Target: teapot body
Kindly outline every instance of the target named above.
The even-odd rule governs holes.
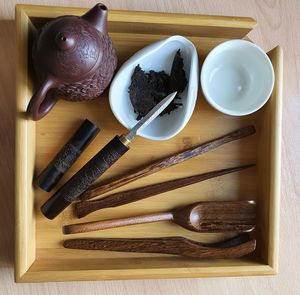
[[[71,60],[62,54],[58,53],[54,61],[59,64],[60,77],[62,76],[63,72],[67,72],[70,77],[64,78],[57,78],[57,86],[53,89],[52,93],[57,96],[66,100],[75,101],[90,100],[99,97],[107,87],[112,78],[117,65],[117,58],[116,51],[109,36],[98,32],[99,36],[98,35],[99,42],[95,43],[103,49],[100,56],[95,53],[89,44],[83,42],[80,48],[77,48],[78,56],[78,60]],[[33,61],[35,70],[41,81],[48,77],[49,73],[46,69],[41,67],[40,60],[47,59],[46,55],[42,57],[37,54],[37,44],[40,40],[37,38],[33,47]],[[96,60],[95,64],[87,71],[80,76],[78,69],[78,65],[87,63],[87,58]],[[81,27],[80,35],[83,34],[93,36],[87,30],[83,31]],[[52,77],[56,77],[59,75],[55,75],[51,70]],[[78,32],[78,28],[73,28]]]
[[[117,58],[115,49],[113,48],[111,40],[105,36],[102,36],[105,41],[108,50],[104,52],[104,61],[102,62],[91,72],[87,76],[80,80],[75,82],[63,82],[57,87],[56,92],[58,96],[70,101],[76,101],[89,100],[94,99],[100,96],[109,84],[112,78],[117,65]]]
[[[38,120],[48,113],[54,105],[58,98],[74,101],[90,100],[96,98],[101,95],[110,82],[112,78],[117,65],[117,56],[111,40],[106,31],[107,9],[103,4],[98,4],[81,17],[75,16],[65,16],[59,17],[47,23],[39,32],[37,37],[34,42],[32,51],[33,63],[36,72],[41,81],[41,84],[33,96],[26,111],[33,120]]]

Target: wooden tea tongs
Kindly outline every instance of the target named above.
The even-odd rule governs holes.
[[[254,251],[256,247],[256,240],[250,238],[249,234],[246,233],[227,240],[216,243],[202,243],[182,237],[171,237],[149,238],[96,238],[92,238],[72,239],[64,241],[64,247],[72,249],[91,250],[116,251],[123,252],[155,253],[170,254],[196,258],[238,258],[246,255]]]
[[[136,180],[147,176],[172,166],[188,160],[197,156],[215,149],[220,146],[230,142],[244,138],[251,135],[257,131],[253,125],[249,125],[212,140],[195,146],[183,151],[177,153],[165,158],[161,159],[142,168],[117,179],[111,182],[102,184],[102,183],[88,189],[81,195],[79,199],[84,201],[85,200],[91,199],[125,185]]]
[[[254,166],[253,164],[249,164],[251,165],[246,165],[228,168],[209,172],[182,178],[167,181],[153,184],[125,191],[119,192],[112,194],[100,199],[88,201],[79,202],[75,204],[75,213],[78,218],[81,218],[93,212],[101,209],[121,206],[130,203],[134,202],[167,192],[183,187],[193,184],[201,182],[209,179],[228,174],[242,170]]]

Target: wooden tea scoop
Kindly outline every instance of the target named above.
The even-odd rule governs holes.
[[[75,211],[76,215],[80,218],[85,216],[97,210],[106,208],[115,207],[134,202],[166,192],[212,178],[223,175],[235,172],[254,166],[255,165],[243,165],[245,166],[234,167],[210,172],[183,178],[177,179],[155,184],[150,185],[126,191],[122,192],[115,193],[101,199],[92,201],[87,201],[79,202],[75,204]]]
[[[192,231],[201,232],[226,232],[230,231],[247,232],[254,229],[255,221],[255,201],[210,201],[206,202],[199,202],[177,209],[172,212],[165,212],[125,218],[99,221],[67,225],[63,227],[63,234],[70,234],[100,230],[137,224],[147,223],[170,220],[183,227]]]
[[[213,140],[196,146],[186,150],[160,160],[145,167],[128,175],[115,180],[109,183],[97,185],[87,190],[80,196],[80,200],[85,200],[90,199],[115,189],[138,179],[154,173],[161,170],[182,162],[204,153],[212,150],[224,144],[246,137],[255,133],[256,131],[254,126],[251,125],[232,132]]]
[[[73,249],[96,250],[128,252],[151,253],[158,253],[178,255],[187,257],[202,258],[236,258],[244,256],[254,251],[256,247],[256,240],[249,237],[248,234],[243,234],[238,236],[221,242],[209,244],[197,242],[183,237],[172,237],[128,239],[124,238],[113,238],[95,239],[91,238],[83,239],[73,239],[64,241],[64,247]]]

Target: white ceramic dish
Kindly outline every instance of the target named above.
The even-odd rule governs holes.
[[[268,100],[272,92],[274,84],[274,72],[272,64],[265,52],[258,46],[248,41],[242,40],[229,40],[215,47],[207,56],[202,67],[201,74],[201,84],[204,96],[210,104],[216,109],[228,115],[240,116],[249,114],[254,112],[261,108]]]
[[[129,129],[133,127],[137,122],[135,113],[130,100],[128,92],[128,88],[131,82],[131,76],[138,63],[144,71],[148,71],[152,70],[159,71],[163,70],[168,74],[170,74],[173,59],[177,50],[180,49],[184,64],[184,69],[188,80],[188,84],[183,93],[179,93],[182,100],[183,107],[179,108],[172,112],[156,119],[139,134],[142,137],[154,140],[166,140],[178,134],[185,126],[189,120],[193,112],[197,98],[199,74],[197,50],[191,41],[181,36],[173,36],[152,44],[140,50],[127,60],[121,67],[115,76],[111,84],[109,92],[109,100],[111,108],[115,116],[122,125]]]

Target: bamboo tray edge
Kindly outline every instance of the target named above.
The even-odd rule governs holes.
[[[122,279],[197,277],[241,276],[248,275],[269,275],[278,273],[279,216],[280,194],[281,133],[282,91],[282,70],[283,56],[282,49],[278,46],[269,53],[275,70],[276,80],[272,97],[265,112],[266,116],[265,130],[263,132],[270,146],[266,148],[270,158],[266,168],[268,175],[264,175],[269,183],[268,188],[262,188],[264,194],[268,194],[266,214],[267,234],[266,246],[267,260],[256,263],[237,262],[237,266],[228,262],[228,266],[220,265],[216,267],[175,267],[169,268],[165,266],[149,268],[115,269],[98,270],[94,269],[86,270],[49,270],[39,267],[37,263],[36,240],[36,224],[34,190],[31,185],[35,169],[35,123],[26,119],[24,112],[31,96],[32,86],[27,72],[28,66],[27,53],[29,17],[54,17],[65,14],[82,14],[85,9],[53,7],[26,5],[16,5],[16,18],[18,49],[17,93],[16,134],[16,150],[15,217],[15,282],[35,282],[58,281]],[[255,27],[256,21],[250,18],[187,15],[144,12],[110,11],[109,17],[112,24],[112,30],[118,32],[125,32],[120,30],[128,20],[130,14],[130,21],[137,23],[133,33],[143,33],[144,25],[141,20],[147,24],[152,23],[154,27],[159,23],[163,29],[173,25],[180,34],[184,29],[187,36],[193,35],[193,31],[196,26],[198,37],[229,38],[244,38],[249,31]],[[190,22],[185,26],[185,22]]]

